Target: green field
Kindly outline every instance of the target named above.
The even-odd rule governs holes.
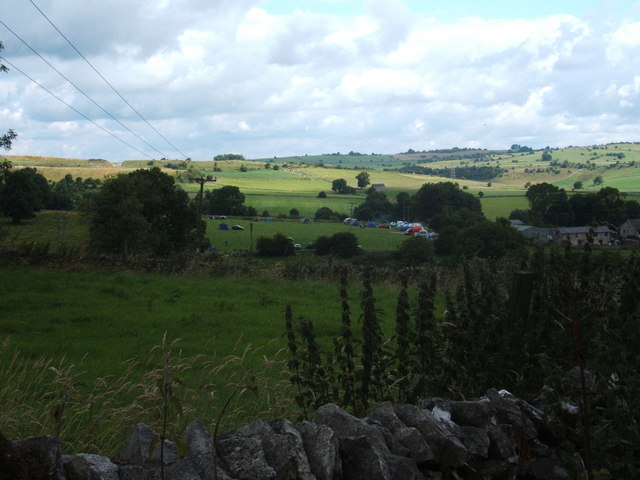
[[[340,303],[335,282],[307,279],[303,282],[284,279],[278,265],[271,264],[253,276],[245,270],[237,277],[230,268],[225,275],[175,276],[125,272],[113,273],[78,268],[71,270],[54,270],[0,267],[0,308],[3,312],[0,333],[0,431],[12,438],[54,433],[55,425],[51,412],[65,391],[72,394],[66,405],[63,430],[64,450],[117,455],[135,423],[144,422],[159,430],[161,400],[151,394],[163,361],[158,347],[166,336],[166,344],[173,344],[172,362],[182,383],[175,386],[173,395],[182,403],[183,416],[172,413],[170,422],[178,432],[196,416],[211,428],[236,383],[250,373],[258,396],[245,395],[232,402],[223,419],[222,433],[258,418],[298,417],[285,366],[287,360],[284,315],[285,305],[290,304],[297,323],[302,318],[313,321],[318,342],[328,348],[340,331]],[[375,283],[375,295],[387,336],[392,333],[396,290],[394,285]],[[354,320],[358,318],[360,284],[350,287]],[[71,387],[64,383],[73,378]]]
[[[208,235],[214,245],[222,252],[249,250],[251,243],[251,225],[253,225],[253,243],[261,236],[270,237],[279,232],[294,239],[294,242],[303,245],[315,240],[320,236],[328,236],[341,231],[350,231],[356,235],[360,244],[364,250],[395,250],[406,237],[402,233],[391,229],[365,228],[354,227],[338,222],[314,222],[310,224],[303,224],[298,221],[263,221],[252,222],[245,220],[227,219],[229,220],[208,220]],[[230,227],[234,224],[238,224],[244,227],[245,231],[223,231],[218,229],[221,223],[225,223]]]
[[[205,184],[207,190],[229,185],[238,186],[246,198],[245,204],[253,207],[261,214],[266,211],[270,216],[287,215],[294,207],[303,216],[312,217],[319,208],[328,207],[335,211],[349,215],[365,198],[365,191],[361,190],[353,195],[338,195],[331,191],[331,181],[342,177],[352,186],[357,186],[355,177],[363,168],[369,172],[371,183],[385,184],[387,196],[393,201],[398,192],[414,193],[426,182],[454,181],[474,195],[483,192],[481,201],[486,218],[507,217],[512,210],[528,208],[525,185],[546,182],[571,191],[578,180],[583,183],[582,191],[596,191],[603,187],[613,187],[630,194],[640,194],[640,143],[621,143],[605,145],[551,149],[552,162],[542,162],[540,150],[529,153],[510,153],[506,151],[460,150],[441,153],[419,152],[412,154],[378,155],[303,155],[291,157],[247,160],[182,162],[183,171],[174,169],[178,161],[125,161],[119,164],[98,160],[84,160],[21,156],[6,156],[16,165],[37,167],[48,179],[58,180],[69,172],[75,177],[104,177],[138,168],[149,168],[150,163],[177,177],[185,173],[188,165],[196,167],[199,174],[215,177],[216,181]],[[400,167],[405,164],[420,165],[454,170],[459,166],[499,166],[507,170],[505,174],[488,182],[402,173],[387,170]],[[199,186],[195,183],[178,183],[193,196],[198,192]],[[596,186],[593,179],[600,175],[604,182]],[[317,198],[320,191],[327,193],[328,199]]]
[[[328,236],[339,231],[353,231],[364,250],[394,250],[404,239],[403,234],[390,229],[366,228],[351,227],[339,222],[314,222],[310,224],[303,224],[298,220],[280,220],[276,219],[252,221],[245,219],[232,218],[224,220],[206,220],[207,234],[220,253],[250,251],[252,238],[254,247],[259,236],[272,236],[278,232],[293,238],[295,242],[305,245],[323,235]],[[1,242],[5,245],[14,246],[31,243],[49,244],[52,249],[64,245],[84,249],[88,241],[89,218],[82,214],[73,212],[63,212],[46,211],[38,213],[36,218],[25,221],[20,225],[12,225],[8,218],[0,218],[0,225],[9,232]],[[245,227],[244,231],[229,230],[225,231],[218,229],[222,222],[230,227],[237,224]],[[250,226],[253,225],[253,237]]]

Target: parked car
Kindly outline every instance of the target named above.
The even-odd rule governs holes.
[[[412,235],[423,230],[423,227],[421,226],[415,226],[410,228],[405,231],[405,235]]]
[[[427,239],[431,239],[435,238],[435,233],[431,232],[428,231],[423,229],[423,230],[417,232],[413,234],[413,236],[427,238]]]

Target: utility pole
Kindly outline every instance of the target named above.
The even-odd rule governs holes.
[[[197,178],[190,178],[191,181],[194,181],[200,185],[199,197],[198,206],[198,217],[199,221],[198,225],[198,229],[202,229],[202,224],[201,220],[202,214],[202,208],[204,184],[208,182],[216,182],[216,178],[214,178],[201,176]]]

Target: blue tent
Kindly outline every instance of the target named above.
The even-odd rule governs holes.
[[[223,223],[222,222],[219,226],[219,230],[229,230],[229,228],[227,224]]]
[[[373,221],[371,221],[366,224],[366,228],[377,228],[377,223]]]

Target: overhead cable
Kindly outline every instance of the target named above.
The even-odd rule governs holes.
[[[29,49],[77,90],[85,97],[100,109],[107,115],[115,121],[138,139],[144,143],[153,150],[160,154],[161,157],[168,157],[165,154],[157,149],[134,132],[94,100],[78,86],[47,60],[14,31],[1,20],[0,23]]]
[[[34,2],[33,0],[28,0],[48,22],[67,42],[78,54],[94,71],[122,100],[127,105],[152,129],[176,151],[182,155],[186,160],[187,156],[182,152],[171,142],[164,136],[136,109],[123,97],[120,93],[89,61],[47,16]]]
[[[0,57],[1,61],[5,62],[28,79],[44,90],[66,106],[71,109],[90,122],[125,145],[144,156],[154,161],[154,158],[136,148],[107,129],[97,123],[59,97],[27,74],[16,66],[5,57]]]

